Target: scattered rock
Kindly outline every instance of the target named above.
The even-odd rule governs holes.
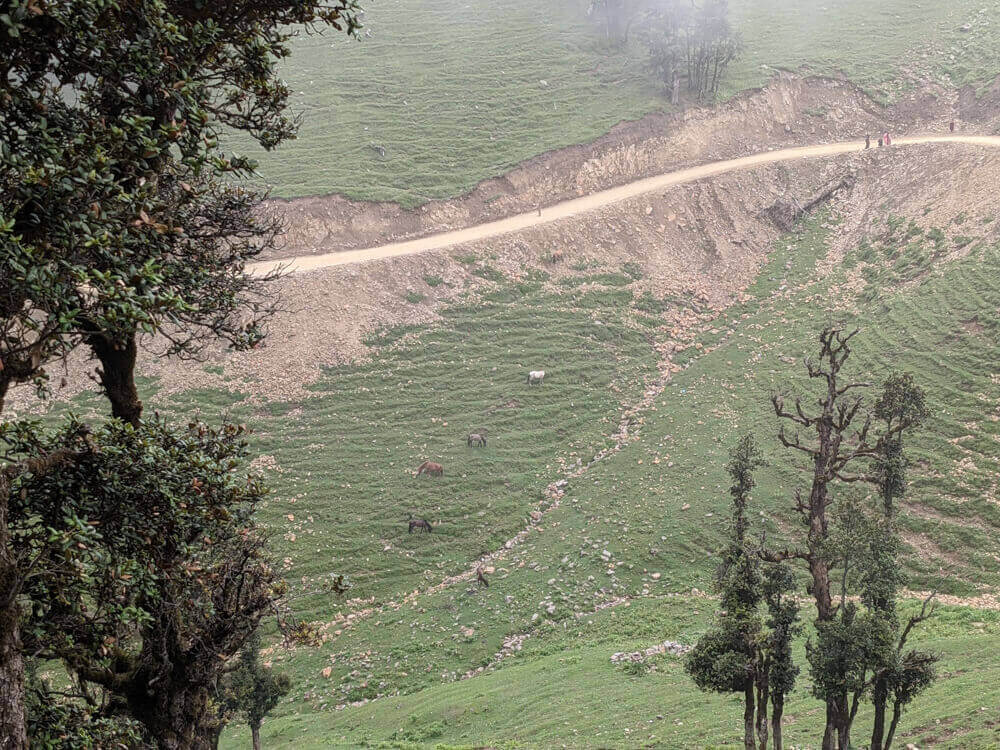
[[[632,662],[636,663],[640,663],[651,657],[663,654],[682,655],[690,651],[692,647],[687,645],[667,640],[641,651],[627,652],[617,652],[611,655],[610,659],[612,663]]]

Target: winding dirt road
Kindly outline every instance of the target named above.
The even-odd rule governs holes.
[[[363,262],[436,250],[517,231],[582,214],[632,197],[736,170],[752,168],[775,163],[807,158],[828,157],[863,150],[863,141],[851,141],[829,144],[783,149],[705,164],[658,175],[556,204],[541,210],[524,213],[466,228],[376,247],[289,258],[253,264],[247,268],[252,274],[263,275],[280,269],[286,273],[302,273],[334,266]],[[932,136],[903,137],[894,142],[892,148],[909,145],[933,143],[952,143],[1000,148],[1000,136]]]

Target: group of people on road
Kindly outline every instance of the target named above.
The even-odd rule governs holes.
[[[888,131],[884,131],[879,136],[877,143],[878,147],[890,146],[892,142],[891,136]],[[866,133],[865,142],[865,149],[871,148],[871,135]]]
[[[892,145],[892,137],[888,131],[883,131],[879,136],[877,143],[878,147],[888,146]],[[866,134],[865,139],[865,150],[872,148],[871,147],[872,138],[870,134]],[[949,122],[949,132],[954,133],[956,129],[956,124],[954,119]]]

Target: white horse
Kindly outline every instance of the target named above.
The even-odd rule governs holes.
[[[542,383],[545,376],[545,371],[529,371],[527,379],[527,385],[539,385]]]

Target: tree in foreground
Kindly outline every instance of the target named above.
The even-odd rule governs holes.
[[[711,628],[697,643],[688,656],[685,667],[700,689],[724,693],[742,693],[744,697],[744,750],[766,750],[768,743],[768,701],[774,709],[773,734],[776,749],[781,747],[780,724],[785,695],[793,688],[797,670],[791,660],[791,641],[796,631],[797,605],[786,594],[791,588],[791,577],[783,565],[762,563],[757,551],[748,539],[747,507],[754,484],[753,472],[762,465],[761,455],[751,435],[745,435],[732,451],[728,470],[733,481],[730,491],[733,509],[729,543],[723,554],[716,581],[720,599],[720,609]],[[768,613],[766,624],[760,610],[765,602]]]
[[[98,377],[113,414],[139,429],[142,410],[134,379],[137,351],[153,339],[166,354],[193,355],[208,338],[224,338],[237,347],[252,346],[262,334],[261,321],[272,307],[261,282],[245,272],[246,262],[275,244],[280,223],[258,211],[260,194],[236,184],[254,170],[252,161],[221,152],[218,138],[223,128],[244,131],[268,149],[294,134],[294,121],[286,114],[288,90],[277,74],[277,63],[289,54],[288,40],[304,26],[353,32],[358,26],[355,0],[306,1],[278,0],[139,0],[123,3],[106,0],[0,0],[0,207],[0,414],[10,387],[29,383],[44,392],[48,365],[85,345],[99,363]],[[63,429],[59,445],[37,431],[35,443],[47,446],[44,454],[20,453],[0,466],[0,737],[14,750],[28,746],[24,709],[24,648],[20,632],[27,583],[51,562],[47,552],[28,553],[14,545],[8,525],[11,488],[90,459],[85,435]],[[52,547],[97,534],[85,525],[53,537]]]
[[[78,459],[42,476],[21,476],[12,492],[10,527],[17,545],[44,561],[27,576],[23,592],[27,613],[23,636],[26,648],[40,658],[60,660],[78,687],[83,707],[97,718],[131,717],[142,724],[148,737],[162,748],[202,748],[215,720],[209,704],[228,661],[237,655],[284,589],[253,513],[266,492],[259,479],[238,470],[248,451],[242,428],[230,425],[216,431],[198,423],[179,431],[158,420],[144,420],[138,428],[116,420],[89,434],[78,423],[42,437],[26,423],[9,424],[1,436],[14,452],[43,454],[76,438],[83,442]]]
[[[867,405],[862,395],[872,384],[846,378],[843,370],[851,354],[851,342],[856,333],[830,327],[821,333],[819,358],[805,363],[808,376],[821,384],[817,410],[807,411],[798,397],[790,408],[782,395],[771,397],[776,416],[812,434],[811,440],[781,428],[778,437],[782,445],[807,457],[810,478],[807,491],[796,491],[796,509],[803,521],[803,535],[784,549],[763,549],[760,555],[771,563],[797,559],[806,565],[810,580],[807,590],[816,603],[816,640],[808,647],[814,694],[827,704],[823,750],[849,750],[852,725],[862,697],[873,695],[878,726],[890,690],[900,699],[893,704],[900,711],[933,677],[933,657],[915,652],[909,660],[901,653],[911,629],[929,614],[926,607],[901,633],[895,613],[895,598],[901,581],[898,566],[899,547],[894,528],[895,503],[905,487],[902,449],[904,437],[928,417],[923,393],[906,374],[890,376],[875,404]],[[879,511],[867,513],[857,504],[849,506],[851,488],[877,487],[881,498]],[[857,586],[862,608],[849,600],[852,586]],[[899,678],[899,690],[889,687]]]

